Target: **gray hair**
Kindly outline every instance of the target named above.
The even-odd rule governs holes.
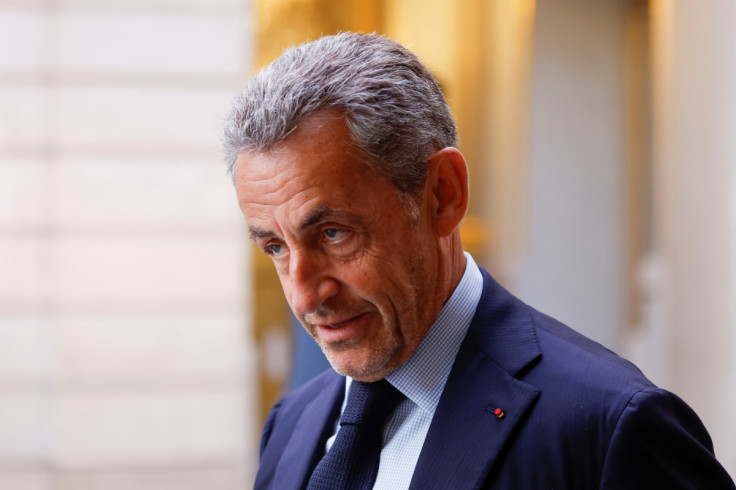
[[[222,134],[227,169],[232,177],[239,154],[250,151],[268,151],[288,137],[302,121],[320,110],[334,110],[345,117],[353,145],[363,153],[367,164],[389,179],[403,195],[418,196],[427,178],[426,160],[442,147],[457,146],[457,132],[449,109],[438,83],[415,55],[394,41],[372,34],[340,33],[290,48],[250,80],[243,92],[234,100],[225,121]]]

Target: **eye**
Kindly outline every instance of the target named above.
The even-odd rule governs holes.
[[[347,229],[333,226],[329,226],[321,229],[321,237],[320,237],[322,249],[331,256],[346,259],[355,256],[363,245],[363,233],[352,229]]]
[[[284,255],[286,251],[286,247],[282,244],[278,243],[270,243],[265,246],[264,251],[267,255],[274,257],[280,257]]]
[[[348,232],[345,230],[337,228],[327,228],[322,231],[327,239],[333,242],[338,241],[346,236]]]

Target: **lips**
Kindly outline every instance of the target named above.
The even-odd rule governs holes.
[[[317,334],[321,341],[327,344],[348,343],[352,341],[356,341],[363,337],[367,325],[368,313],[362,313],[346,320],[340,320],[325,322],[324,320],[316,325]]]
[[[343,327],[348,325],[349,323],[354,321],[364,314],[361,314],[343,321],[335,322],[337,323],[327,324],[323,324],[319,325],[319,326],[331,329],[335,329]]]

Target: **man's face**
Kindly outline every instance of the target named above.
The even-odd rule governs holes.
[[[362,381],[374,381],[382,378],[410,358],[441,308],[437,301],[438,241],[424,203],[420,203],[418,219],[410,218],[393,185],[367,168],[349,147],[347,131],[343,120],[330,115],[317,115],[311,117],[272,151],[241,153],[236,170],[236,188],[240,205],[254,242],[273,259],[286,297],[296,316],[320,346],[336,371]]]

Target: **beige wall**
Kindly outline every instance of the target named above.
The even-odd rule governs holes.
[[[258,430],[254,423],[250,372],[254,357],[249,340],[244,236],[233,193],[221,163],[217,134],[226,105],[245,79],[251,56],[247,2],[232,0],[149,0],[145,2],[65,0],[0,1],[0,489],[243,489],[252,476]]]

